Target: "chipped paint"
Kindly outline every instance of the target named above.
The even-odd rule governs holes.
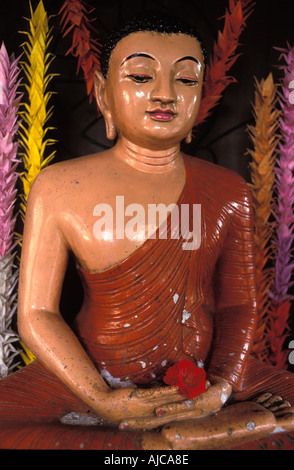
[[[221,396],[221,400],[222,404],[226,403],[226,402],[228,399],[229,395],[226,393],[222,393]]]
[[[179,299],[179,295],[176,293],[175,295],[174,293],[173,300],[175,304],[177,303]]]
[[[90,415],[74,412],[70,412],[61,418],[60,421],[62,424],[71,425],[81,425],[90,426],[94,425],[97,426],[97,425],[102,423],[102,420],[95,417],[89,416]]]
[[[285,432],[286,430],[283,428],[279,426],[278,426],[270,433],[272,434]]]
[[[182,323],[184,324],[191,316],[191,315],[188,311],[184,309],[182,313]]]
[[[106,380],[109,384],[111,386],[114,388],[121,388],[134,387],[134,385],[132,382],[128,381],[124,381],[119,378],[116,378],[111,375],[106,369],[104,369],[100,372],[102,377],[102,378]]]
[[[184,402],[188,409],[189,408],[194,404],[194,401],[192,400],[187,400]]]
[[[246,423],[246,429],[250,431],[253,431],[254,430],[256,426],[254,421],[249,421],[251,422]]]

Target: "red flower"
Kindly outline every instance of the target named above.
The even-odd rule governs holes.
[[[193,398],[203,393],[206,389],[206,374],[204,369],[197,367],[189,360],[181,360],[181,361],[168,369],[163,379],[166,384],[170,385],[174,385],[178,386],[180,391],[188,398]]]

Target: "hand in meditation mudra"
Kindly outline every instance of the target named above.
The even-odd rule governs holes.
[[[41,172],[31,189],[27,209],[21,261],[18,324],[20,335],[37,358],[35,362],[0,382],[0,408],[3,426],[0,430],[1,446],[58,447],[65,435],[74,449],[77,435],[87,436],[89,448],[99,448],[108,431],[124,439],[136,435],[136,442],[121,445],[145,449],[203,449],[226,447],[275,432],[294,430],[293,408],[294,396],[294,375],[256,361],[250,355],[256,323],[255,278],[252,211],[249,191],[244,180],[231,171],[181,153],[180,144],[182,140],[190,141],[200,104],[205,67],[203,48],[196,33],[172,22],[167,27],[162,19],[149,24],[137,20],[108,40],[101,61],[101,72],[96,73],[96,94],[98,106],[104,116],[108,139],[117,139],[115,146],[104,152],[55,164]],[[209,385],[204,394],[189,400],[174,386],[166,386],[162,380],[167,369],[183,359],[189,359],[206,370]],[[59,313],[59,301],[70,251],[74,255],[84,288],[84,303],[73,324],[69,326]],[[195,245],[173,222],[189,206],[189,228],[196,227],[192,205],[200,205],[201,239]],[[147,220],[134,222],[134,208],[140,207],[145,215],[158,204],[171,208],[166,218],[150,226]],[[117,205],[119,195],[127,209],[124,219]],[[106,218],[109,206],[112,210],[113,219]],[[68,424],[74,415],[76,427]]]

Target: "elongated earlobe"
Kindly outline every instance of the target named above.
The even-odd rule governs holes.
[[[117,130],[113,119],[105,98],[105,91],[106,79],[100,71],[96,71],[94,79],[94,86],[97,105],[103,116],[105,121],[107,139],[111,140],[115,140],[117,136]]]
[[[106,130],[106,135],[109,140],[115,140],[117,136],[117,132],[116,127],[111,116],[109,117],[107,117],[104,115]]]
[[[186,137],[185,141],[187,144],[191,143],[192,139],[192,130],[191,130]]]

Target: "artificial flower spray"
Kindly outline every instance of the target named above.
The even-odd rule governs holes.
[[[78,58],[77,74],[81,68],[82,69],[87,88],[90,104],[94,96],[94,75],[96,70],[100,68],[100,62],[99,58],[100,52],[100,46],[96,38],[98,36],[98,32],[93,28],[92,21],[88,18],[94,9],[89,10],[86,5],[82,0],[66,0],[63,5],[60,11],[63,36],[65,36],[70,32],[72,32],[72,45],[67,54],[71,53],[73,56]]]
[[[252,351],[259,360],[266,361],[268,356],[268,343],[266,335],[266,329],[271,301],[269,291],[273,281],[274,273],[270,263],[274,256],[274,250],[271,242],[275,225],[272,219],[273,213],[273,192],[275,176],[274,168],[277,154],[277,147],[279,140],[278,125],[279,112],[276,108],[276,99],[277,87],[274,83],[272,73],[267,78],[259,83],[256,79],[254,110],[255,124],[248,129],[254,147],[248,151],[252,158],[250,163],[251,177],[251,184],[250,184],[255,215],[255,231],[254,235],[256,267],[257,305],[258,316],[255,340]]]
[[[18,148],[17,135],[19,125],[18,112],[21,95],[18,90],[20,69],[18,65],[18,61],[13,54],[10,58],[3,42],[0,51],[0,379],[11,373],[17,365],[15,358],[19,355],[16,344],[19,340],[18,335],[12,330],[12,322],[17,306],[17,295],[18,269],[15,265],[16,252],[15,248],[17,243],[14,238],[14,232],[16,220],[15,205],[17,194],[16,186],[18,177],[17,168],[18,164],[17,153]]]
[[[224,91],[229,84],[237,81],[228,73],[240,55],[236,53],[239,44],[239,40],[242,33],[246,26],[246,22],[253,10],[255,3],[251,0],[230,0],[228,9],[225,14],[225,21],[223,31],[219,31],[217,41],[215,42],[212,55],[206,71],[202,98],[195,126],[201,123],[210,115],[212,110],[219,102]]]
[[[21,205],[21,213],[23,220],[25,219],[26,205],[30,189],[34,181],[38,174],[45,166],[49,164],[55,155],[55,151],[51,152],[48,156],[45,156],[47,147],[55,142],[53,139],[49,139],[47,135],[49,128],[47,126],[52,110],[47,108],[52,93],[47,91],[48,84],[54,75],[47,72],[53,57],[46,52],[51,39],[50,34],[47,15],[41,0],[35,11],[31,11],[31,18],[29,21],[30,30],[26,32],[27,40],[23,46],[25,59],[22,63],[25,74],[27,80],[26,87],[28,102],[23,103],[24,110],[22,114],[23,121],[21,125],[20,140],[23,150],[21,154],[23,158],[24,170],[21,176],[23,187],[23,191]],[[23,343],[24,352],[22,356],[25,363],[31,363],[35,358]]]
[[[281,137],[275,169],[276,176],[275,187],[275,198],[274,213],[276,224],[275,234],[272,242],[276,249],[275,264],[275,277],[271,288],[272,306],[270,312],[268,327],[268,334],[270,353],[268,362],[280,368],[287,368],[288,364],[287,358],[289,353],[286,348],[285,342],[289,334],[289,321],[291,301],[293,297],[291,290],[294,284],[292,276],[294,268],[293,252],[294,232],[294,178],[293,174],[294,166],[294,105],[291,101],[291,84],[294,80],[294,47],[282,50],[281,58],[286,63],[280,67],[283,73],[279,98],[281,112],[280,119],[280,129]]]

